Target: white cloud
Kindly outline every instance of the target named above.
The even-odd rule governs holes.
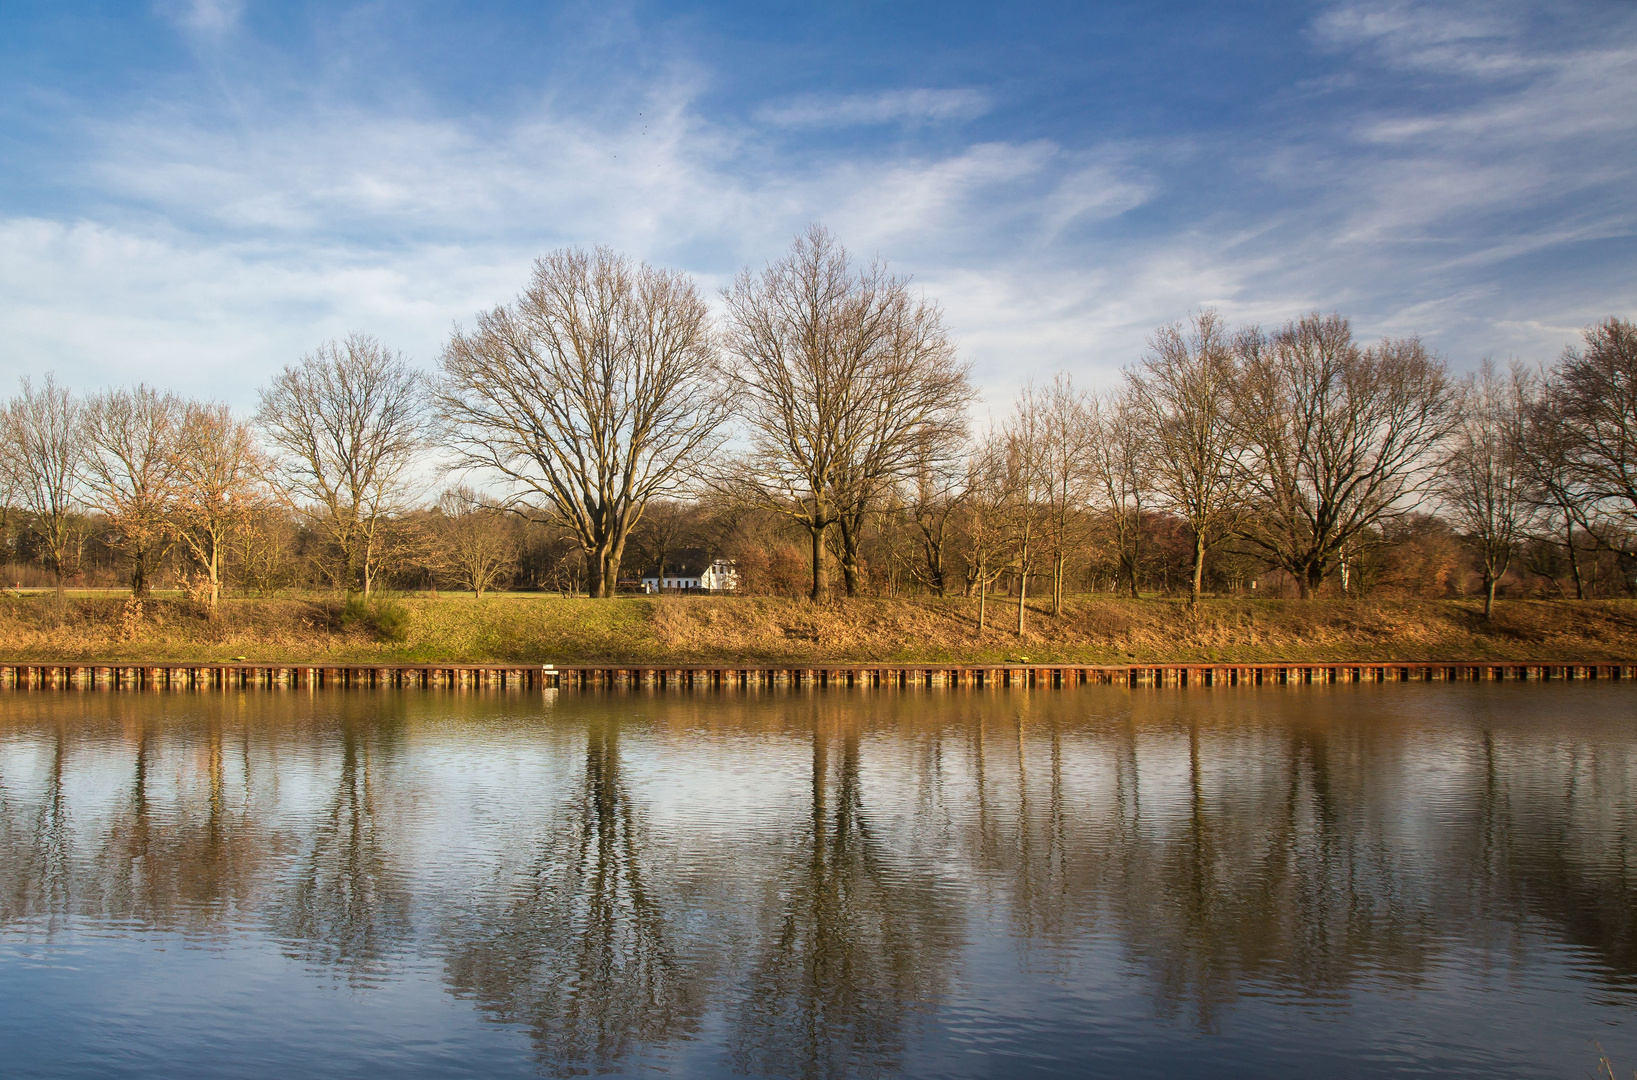
[[[968,88],[945,89],[915,88],[845,96],[808,95],[765,106],[756,114],[760,120],[776,126],[790,128],[834,128],[854,126],[897,124],[915,125],[973,119],[989,112],[992,107],[991,96],[983,90]]]
[[[885,255],[902,272],[971,265],[999,229],[1036,244],[1072,220],[1103,218],[1139,201],[1141,188],[1046,141],[980,144],[922,156],[843,157],[806,173],[764,167],[751,135],[702,122],[683,93],[669,87],[648,97],[641,121],[599,122],[539,105],[508,125],[488,130],[445,118],[335,109],[253,114],[232,125],[170,109],[94,124],[100,147],[89,173],[114,207],[95,220],[0,219],[0,244],[12,254],[0,272],[0,327],[15,351],[86,386],[166,375],[178,386],[249,402],[254,385],[320,341],[353,329],[368,330],[425,362],[434,356],[451,323],[516,293],[532,256],[563,243],[607,243],[645,259],[690,268],[713,288],[742,266],[776,256],[809,220],[826,220],[861,256]],[[992,262],[965,273],[992,278],[1000,295],[1015,246],[1004,242]],[[975,342],[986,340],[981,327],[962,317]]]
[[[160,0],[155,5],[156,12],[174,23],[185,32],[201,36],[220,36],[231,30],[238,24],[243,12],[244,0]]]
[[[515,294],[534,255],[564,243],[607,243],[642,258],[691,270],[711,289],[740,267],[776,256],[808,221],[824,220],[861,256],[883,255],[941,302],[991,401],[1004,404],[1021,381],[1065,366],[1090,385],[1111,381],[1156,325],[1209,303],[1234,320],[1276,323],[1314,307],[1347,311],[1364,334],[1421,332],[1465,363],[1484,353],[1549,358],[1562,347],[1564,329],[1630,306],[1637,268],[1614,269],[1600,280],[1535,272],[1502,279],[1503,269],[1573,245],[1632,236],[1637,214],[1629,199],[1637,130],[1637,53],[1617,34],[1581,48],[1534,47],[1506,20],[1399,5],[1338,8],[1319,25],[1343,72],[1355,56],[1418,72],[1459,51],[1440,76],[1481,90],[1439,101],[1339,112],[1336,124],[1240,145],[1233,140],[1074,146],[1039,138],[848,150],[791,168],[761,131],[703,118],[690,82],[662,81],[624,93],[638,104],[619,115],[584,113],[546,99],[506,121],[327,103],[259,105],[240,96],[231,115],[163,105],[87,125],[96,147],[81,169],[95,195],[79,216],[0,218],[0,375],[55,369],[80,387],[147,379],[249,405],[256,384],[324,339],[358,328],[430,363],[452,323]],[[761,118],[789,126],[933,122],[980,114],[993,104],[979,91],[922,91],[786,102]],[[1226,204],[1208,204],[1189,185],[1250,184]]]

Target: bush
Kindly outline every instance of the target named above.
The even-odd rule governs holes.
[[[347,599],[341,613],[341,625],[347,628],[360,624],[366,625],[381,642],[400,643],[407,640],[411,618],[409,610],[401,601],[380,597],[367,601],[360,595],[353,595]]]
[[[401,643],[408,639],[409,634],[411,615],[407,606],[400,601],[392,599],[381,599],[374,602],[373,618],[378,637],[384,642]]]

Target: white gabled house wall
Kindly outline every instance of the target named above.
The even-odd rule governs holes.
[[[738,586],[738,573],[733,560],[716,559],[701,570],[685,566],[675,573],[666,573],[662,580],[657,570],[650,570],[641,580],[643,591],[652,594],[667,590],[701,590],[713,592],[735,592]]]

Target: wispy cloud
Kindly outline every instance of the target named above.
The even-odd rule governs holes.
[[[711,290],[742,266],[775,257],[806,222],[824,220],[861,256],[882,255],[938,299],[992,401],[1003,401],[1020,380],[1064,367],[1097,384],[1135,357],[1153,326],[1210,303],[1235,320],[1275,323],[1315,307],[1346,310],[1365,334],[1421,332],[1460,363],[1484,353],[1550,356],[1562,347],[1562,329],[1630,306],[1637,270],[1630,258],[1577,259],[1590,246],[1629,245],[1636,230],[1637,23],[1562,42],[1543,40],[1508,7],[1351,3],[1321,15],[1308,40],[1325,50],[1336,78],[1293,88],[1278,122],[1257,130],[1097,134],[1090,128],[1034,126],[1028,135],[970,137],[956,122],[1005,109],[981,89],[926,89],[783,99],[754,114],[709,112],[709,77],[660,66],[598,88],[621,104],[592,108],[541,89],[502,110],[461,109],[427,94],[352,96],[235,84],[230,106],[210,94],[156,96],[73,123],[84,199],[72,208],[0,213],[0,333],[16,366],[54,367],[81,386],[156,377],[247,404],[256,383],[324,338],[361,328],[430,363],[452,324],[515,293],[533,256],[558,245],[608,243],[639,257],[692,271]],[[803,129],[899,124],[891,140],[817,138],[821,152],[789,159]],[[1443,87],[1439,94],[1396,92],[1401,85]]]
[[[973,119],[989,112],[993,104],[990,95],[983,90],[968,88],[942,89],[916,88],[891,90],[878,93],[841,96],[810,95],[764,106],[757,113],[758,119],[775,126],[789,128],[834,128],[894,124],[919,125]]]
[[[235,28],[243,15],[244,0],[157,0],[154,6],[155,12],[170,21],[189,34],[205,37],[220,36]]]

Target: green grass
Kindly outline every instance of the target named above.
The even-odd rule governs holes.
[[[1181,601],[1073,597],[1061,618],[1031,604],[1026,636],[1015,636],[1016,609],[1002,598],[989,604],[989,624],[982,636],[976,633],[976,603],[967,599],[853,600],[818,607],[799,600],[745,597],[623,597],[610,601],[497,593],[493,596],[396,596],[348,611],[336,598],[226,599],[215,617],[195,601],[150,597],[137,613],[120,595],[74,598],[61,610],[48,594],[0,598],[0,660],[218,660],[239,656],[266,661],[599,663],[1006,662],[1013,661],[1094,663],[1424,660],[1624,660],[1637,658],[1637,601],[1505,601],[1487,625],[1476,602],[1213,599],[1193,607]]]

